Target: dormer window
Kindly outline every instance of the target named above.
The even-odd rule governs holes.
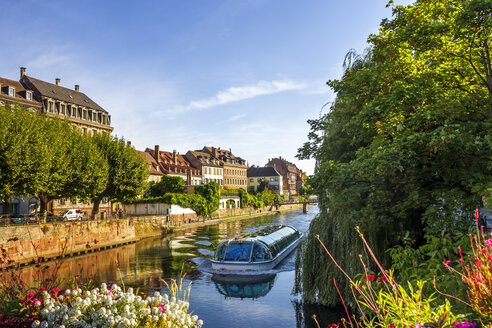
[[[32,100],[32,92],[28,91],[26,91],[26,99],[28,100]]]
[[[9,86],[8,88],[8,92],[9,96],[14,97],[15,97],[15,88]]]

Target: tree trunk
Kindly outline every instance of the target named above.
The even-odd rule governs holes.
[[[48,197],[44,195],[38,195],[38,198],[40,202],[39,214],[42,219],[42,223],[46,223],[47,212],[48,204],[50,200],[49,197]]]
[[[97,197],[92,199],[93,205],[91,217],[93,219],[97,219],[97,217],[99,213],[100,203],[102,199],[101,197]]]
[[[2,200],[3,201],[2,214],[2,219],[3,219],[1,223],[6,223],[7,225],[10,219],[9,217],[10,211],[10,196]]]

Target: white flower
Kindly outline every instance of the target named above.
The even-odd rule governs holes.
[[[31,326],[33,328],[38,328],[40,325],[40,321],[36,320],[34,321],[33,322]]]
[[[71,294],[71,290],[69,289],[68,288],[65,292],[65,295],[68,296]]]

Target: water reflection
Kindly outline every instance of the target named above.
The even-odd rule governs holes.
[[[256,299],[265,296],[273,287],[276,276],[276,274],[260,275],[228,275],[214,274],[211,278],[214,282],[217,289],[221,294],[227,297],[240,298],[251,298]]]

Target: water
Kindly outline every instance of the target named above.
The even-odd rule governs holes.
[[[309,306],[300,302],[299,297],[292,294],[294,282],[296,252],[291,253],[277,268],[262,273],[235,276],[214,274],[210,261],[216,246],[222,240],[258,230],[269,225],[278,224],[287,224],[295,226],[299,231],[306,233],[311,221],[318,212],[317,207],[311,207],[308,214],[303,214],[301,210],[243,220],[238,220],[181,231],[165,237],[147,238],[134,244],[68,259],[63,265],[58,274],[62,278],[68,279],[78,274],[93,274],[98,282],[114,281],[119,284],[135,287],[145,292],[164,289],[163,279],[167,280],[178,277],[182,270],[186,273],[184,286],[191,282],[190,309],[204,321],[204,327],[235,327],[239,328],[264,327],[317,327],[311,317],[315,313],[322,327],[326,327],[329,323],[338,323],[343,314],[340,310]]]

